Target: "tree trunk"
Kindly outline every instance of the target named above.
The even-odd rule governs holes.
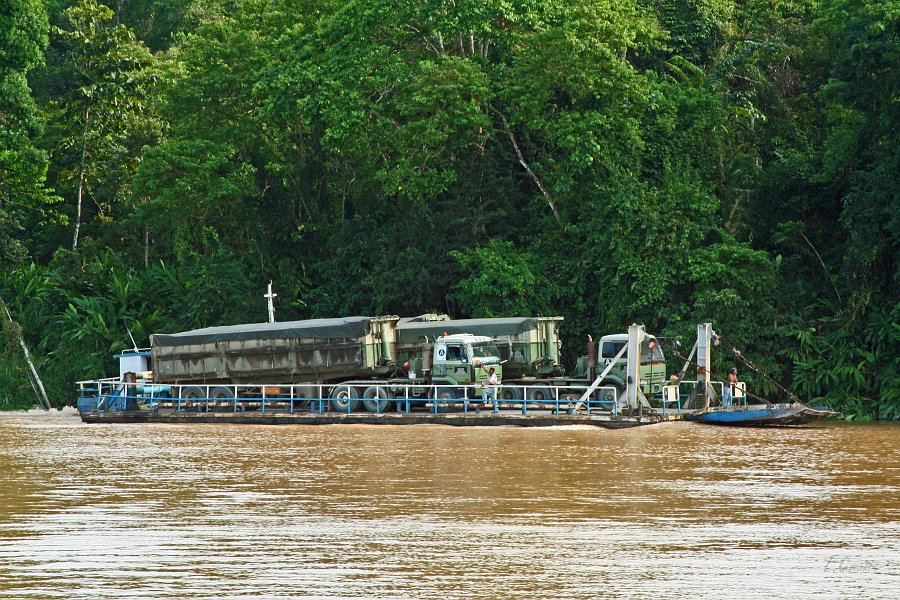
[[[50,410],[51,406],[42,381],[38,373],[26,344],[22,335],[19,335],[19,344],[22,349],[27,362],[29,366],[33,377],[32,388],[36,383],[40,391],[38,395],[38,400],[41,401],[45,410]],[[4,301],[0,297],[0,303],[2,305],[10,324],[14,324],[10,311]]]
[[[488,105],[498,116],[501,120],[514,149],[520,163],[535,183],[545,198],[550,208],[557,223],[561,229],[565,229],[561,221],[561,219],[551,196],[527,162],[505,117],[501,112],[492,106]]]
[[[82,212],[83,196],[83,189],[86,171],[86,166],[87,138],[89,127],[89,121],[91,108],[89,104],[85,111],[85,122],[82,141],[82,148],[81,157],[79,165],[79,179],[77,191],[77,210],[74,235],[73,240],[73,250],[76,250],[78,246]]]

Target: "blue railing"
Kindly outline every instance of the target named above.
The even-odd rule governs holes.
[[[392,384],[373,382],[357,382],[332,385],[310,384],[275,385],[165,385],[145,383],[122,383],[118,378],[80,382],[79,410],[93,412],[120,410],[122,406],[134,406],[137,410],[185,412],[239,412],[250,411],[292,413],[301,411],[320,414],[328,412],[351,413],[365,401],[367,412],[379,414],[385,412],[409,413],[424,410],[434,414],[456,412],[480,414],[488,405],[493,410],[501,407],[506,415],[511,411],[527,415],[536,410],[551,411],[555,414],[618,414],[619,401],[616,388],[610,386],[598,387],[593,398],[579,400],[588,386],[506,385],[497,386],[497,400],[483,399],[480,385]],[[318,394],[314,397],[308,395],[311,389]]]

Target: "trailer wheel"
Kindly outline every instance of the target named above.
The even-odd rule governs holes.
[[[211,389],[210,394],[210,399],[233,399],[235,396],[234,391],[232,388],[224,386],[218,386]]]
[[[358,408],[359,402],[359,392],[355,387],[344,385],[333,388],[331,392],[331,406],[334,411],[343,413],[352,412]]]
[[[371,386],[364,391],[362,404],[366,411],[373,413],[386,412],[393,403],[389,401],[393,398],[393,394],[385,388],[381,387]]]
[[[295,406],[300,407],[305,407],[309,406],[312,400],[318,399],[319,393],[317,386],[300,386],[295,389]]]
[[[560,401],[572,402],[580,400],[580,399],[584,392],[577,390],[560,390]]]
[[[527,388],[527,399],[530,401],[550,401],[554,399],[554,397],[549,387],[537,386],[535,387]]]
[[[205,394],[203,389],[198,386],[189,386],[181,388],[180,397],[183,399],[188,399],[192,400],[205,398]]]
[[[515,386],[510,386],[508,387],[503,387],[503,388],[498,395],[500,400],[507,400],[520,401],[523,396],[523,391],[521,387]]]

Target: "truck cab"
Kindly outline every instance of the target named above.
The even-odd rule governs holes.
[[[438,337],[434,343],[434,349],[432,371],[432,380],[436,383],[464,384],[485,382],[488,378],[488,368],[493,367],[498,377],[502,379],[502,369],[499,350],[491,337],[466,334],[452,334]]]
[[[657,340],[652,337],[648,337],[641,343],[640,358],[640,383],[641,391],[646,395],[659,393],[665,383],[665,357]],[[628,343],[628,334],[613,334],[602,337],[598,345],[598,370],[603,370],[614,360],[617,355]],[[620,377],[624,383],[627,360],[623,357],[618,360],[607,378]]]

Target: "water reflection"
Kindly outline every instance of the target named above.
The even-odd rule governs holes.
[[[638,598],[798,597],[802,596],[891,598],[900,587],[900,453],[897,426],[835,425],[806,429],[722,429],[681,422],[618,432],[585,427],[547,429],[355,426],[82,425],[74,414],[19,413],[0,418],[0,598]]]

